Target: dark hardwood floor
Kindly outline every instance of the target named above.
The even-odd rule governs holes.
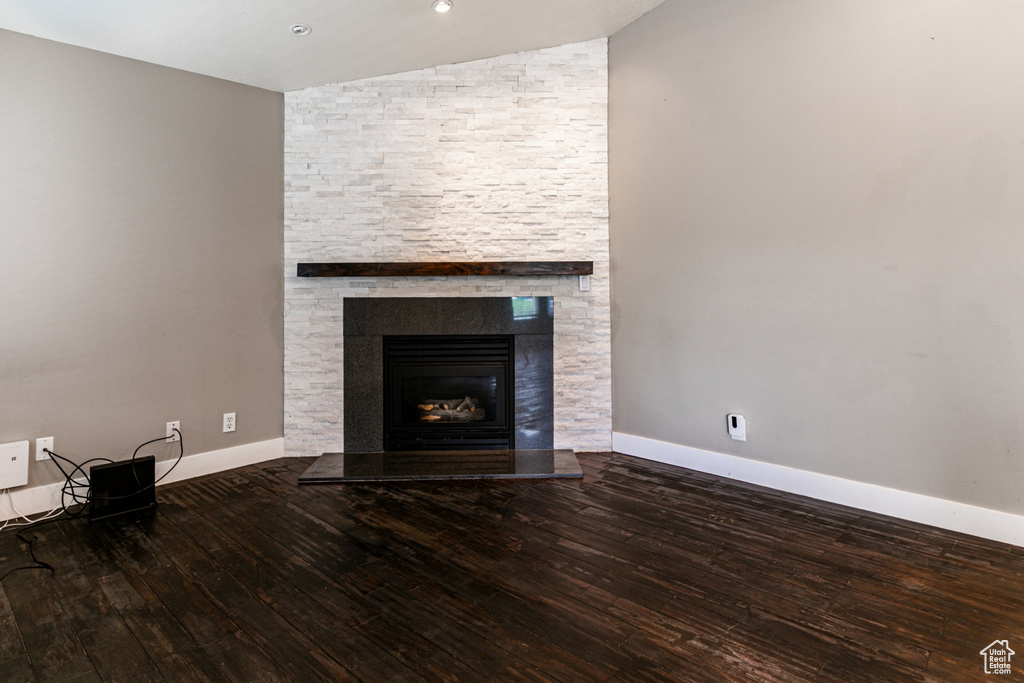
[[[999,638],[1021,653],[1010,680],[1024,672],[1024,550],[620,455],[583,453],[584,480],[297,486],[295,481],[311,460],[281,460],[163,487],[155,513],[94,523],[76,519],[37,528],[32,551],[56,571],[16,571],[3,580],[0,595],[0,681],[414,681],[424,680],[652,681],[976,681],[985,679],[981,649]],[[0,574],[31,561],[28,547],[9,531],[0,532]]]

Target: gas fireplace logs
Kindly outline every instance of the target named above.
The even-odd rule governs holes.
[[[416,405],[420,412],[420,421],[457,421],[462,422],[481,421],[485,419],[485,411],[479,409],[479,400],[467,396],[463,398],[447,399],[428,399],[423,403]]]

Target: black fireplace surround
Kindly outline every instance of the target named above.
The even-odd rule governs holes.
[[[549,297],[448,297],[440,298],[345,298],[343,302],[344,346],[344,451],[348,453],[411,450],[507,449],[552,449],[553,445],[553,300]]]

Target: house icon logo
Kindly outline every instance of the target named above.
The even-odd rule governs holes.
[[[995,640],[979,652],[984,658],[984,674],[1011,674],[1011,669],[1010,658],[1016,653],[1009,648],[1008,640]]]

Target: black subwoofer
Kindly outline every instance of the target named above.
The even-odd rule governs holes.
[[[155,456],[145,456],[133,460],[97,465],[90,468],[89,519],[96,520],[143,509],[154,508],[157,504],[155,494]]]

